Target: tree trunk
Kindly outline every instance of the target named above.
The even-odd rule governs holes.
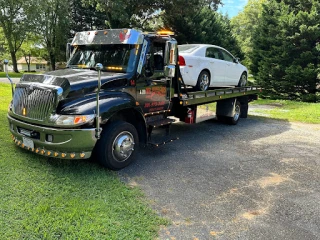
[[[17,61],[15,52],[11,51],[10,52],[12,60],[13,71],[17,73],[19,73],[17,66]]]
[[[28,70],[26,71],[30,72],[30,66],[31,58],[31,54],[29,53],[28,55],[24,53],[25,60],[27,64]]]
[[[56,70],[55,69],[55,65],[56,61],[55,58],[55,54],[54,53],[50,53],[50,62],[52,71]]]
[[[28,72],[30,72],[30,67],[31,59],[31,55],[29,52],[28,59],[29,57],[28,61],[27,66],[28,64]]]

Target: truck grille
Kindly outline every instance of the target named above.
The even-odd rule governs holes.
[[[25,87],[16,87],[13,102],[13,111],[15,114],[30,118],[30,119],[41,120],[41,121],[46,119],[55,106],[55,95],[53,91],[49,89],[38,89],[36,88],[32,89]]]

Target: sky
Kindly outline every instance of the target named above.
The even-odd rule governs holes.
[[[229,18],[231,18],[235,16],[241,11],[242,11],[245,5],[247,4],[248,0],[222,0],[222,1],[224,5],[222,6],[220,5],[218,9],[218,12],[220,12],[223,14],[228,14]]]

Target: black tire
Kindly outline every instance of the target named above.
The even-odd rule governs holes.
[[[107,125],[103,130],[101,134],[101,138],[98,140],[95,151],[95,155],[99,163],[105,167],[114,170],[119,170],[127,166],[134,160],[134,156],[139,144],[138,134],[136,128],[131,124],[127,122],[121,121],[117,121]],[[124,143],[127,146],[123,146]]]
[[[222,123],[225,123],[227,120],[226,121],[227,117],[226,116],[218,115],[216,116],[218,121]]]
[[[204,70],[200,73],[200,74],[197,81],[196,90],[199,91],[205,91],[209,89],[210,83],[210,75],[208,71]]]
[[[236,101],[234,108],[233,115],[232,117],[228,117],[226,118],[226,122],[231,125],[236,125],[238,122],[240,118],[241,112],[241,105],[239,101]]]
[[[237,86],[239,87],[243,87],[247,85],[247,75],[244,71],[244,74],[243,72],[240,78],[239,82]]]

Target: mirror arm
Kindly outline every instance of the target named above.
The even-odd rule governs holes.
[[[8,72],[8,66],[9,60],[5,59],[4,61],[5,67],[5,71],[6,75],[10,82],[11,83],[12,97],[14,96],[14,84],[11,78],[9,77]]]

